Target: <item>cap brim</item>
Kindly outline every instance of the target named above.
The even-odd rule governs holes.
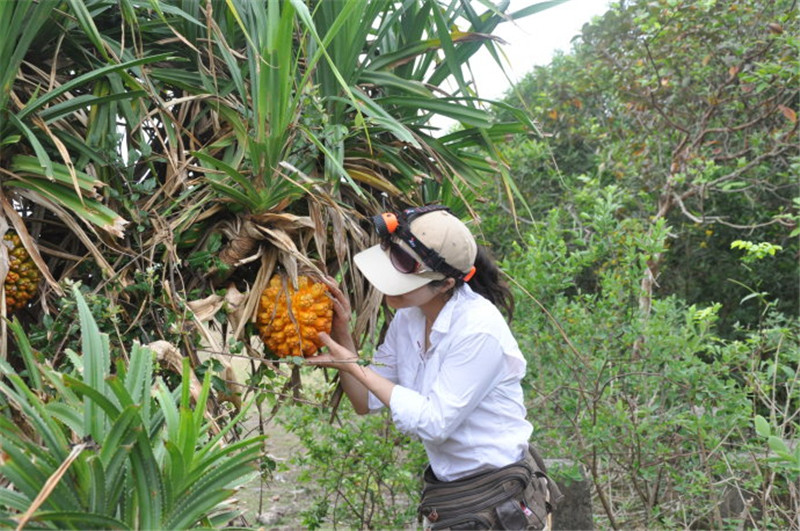
[[[434,273],[404,274],[397,270],[393,265],[386,251],[382,249],[380,245],[375,245],[355,255],[354,262],[360,271],[377,290],[386,295],[395,296],[407,293],[425,285],[434,280],[442,278],[442,274]]]

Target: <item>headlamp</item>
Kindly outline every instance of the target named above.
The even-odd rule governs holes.
[[[410,222],[417,217],[431,212],[443,210],[451,213],[449,208],[439,205],[426,206],[406,209],[398,215],[388,212],[371,217],[378,236],[382,239],[382,247],[391,249],[390,240],[394,236],[406,243],[410,249],[419,256],[422,262],[432,270],[454,279],[467,281],[471,278],[475,271],[474,265],[467,274],[451,266],[435,251],[424,245],[410,230]],[[393,259],[393,264],[400,271],[404,273],[413,272],[412,268],[404,265],[401,269],[395,262],[404,263]]]

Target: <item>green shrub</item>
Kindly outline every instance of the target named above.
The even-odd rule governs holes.
[[[171,392],[160,378],[154,378],[154,353],[135,343],[130,350],[130,360],[121,360],[112,368],[112,348],[107,334],[101,333],[77,285],[73,289],[81,324],[81,352],[67,351],[73,371],[62,374],[35,359],[28,340],[18,322],[10,323],[26,368],[26,379],[4,362],[0,364],[0,448],[3,457],[0,461],[0,525],[33,528],[68,529],[183,529],[197,526],[218,527],[229,523],[239,513],[231,502],[236,489],[256,473],[255,466],[261,455],[262,437],[253,437],[229,443],[225,440],[238,419],[221,428],[207,416],[206,408],[211,382],[210,370],[199,389],[191,389],[189,361],[185,359],[181,387]]]
[[[405,527],[416,520],[416,508],[421,488],[421,475],[427,461],[421,444],[398,432],[386,412],[357,417],[349,406],[340,408],[341,421],[330,424],[330,409],[299,405],[286,410],[282,421],[287,429],[299,437],[304,451],[292,459],[293,465],[303,467],[299,480],[313,484],[317,493],[303,514],[303,525],[313,530],[329,523],[334,526],[363,529],[393,529]]]
[[[674,297],[659,298],[657,288],[652,295],[641,290],[651,255],[662,252],[668,227],[613,217],[614,197],[603,192],[583,207],[580,228],[562,212],[553,211],[507,261],[506,268],[516,280],[519,298],[515,329],[523,351],[529,356],[529,410],[537,428],[533,439],[550,450],[547,457],[568,457],[584,463],[595,486],[599,525],[617,527],[724,527],[732,524],[722,509],[727,495],[751,500],[742,514],[751,526],[786,526],[798,520],[798,496],[791,484],[794,463],[786,457],[768,473],[766,444],[752,430],[755,413],[768,418],[779,439],[795,439],[800,392],[797,369],[800,352],[797,321],[777,313],[771,304],[762,300],[764,317],[759,328],[737,329],[736,339],[722,339],[715,331],[721,304],[698,307]]]

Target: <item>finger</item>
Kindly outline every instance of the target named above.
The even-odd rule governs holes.
[[[305,358],[304,363],[312,365],[323,365],[331,363],[333,359],[330,355],[324,354],[312,356]]]
[[[322,277],[322,281],[326,284],[332,293],[341,292],[340,287],[339,289],[338,282],[332,277],[328,275]]]
[[[351,310],[349,299],[344,293],[340,292],[335,300],[341,307],[344,313],[349,314]]]
[[[345,305],[349,305],[348,300],[344,293],[341,289],[336,281],[331,276],[326,276],[323,280],[326,285],[328,286],[329,290],[334,297],[334,300],[339,300]]]
[[[333,339],[330,335],[324,332],[321,332],[317,335],[324,345],[328,347],[330,358],[335,362],[340,362],[346,359],[351,359],[349,358],[357,359],[357,355],[353,353]]]
[[[342,303],[339,299],[333,298],[335,299],[332,299],[333,304],[336,309],[339,310],[339,309],[344,310],[344,307]]]
[[[329,348],[334,347],[338,347],[339,345],[332,339],[328,333],[323,332],[319,332],[318,335],[319,339],[323,342],[323,344]]]
[[[349,309],[337,303],[334,307],[334,316],[338,322],[347,323],[351,320],[351,313]]]

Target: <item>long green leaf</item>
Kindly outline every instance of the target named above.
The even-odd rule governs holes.
[[[152,351],[137,342],[134,345],[130,355],[130,364],[125,379],[125,386],[132,400],[140,406],[141,410],[141,416],[145,429],[149,429],[150,411],[151,398],[150,393],[152,388],[153,378],[153,367],[154,355]]]
[[[16,489],[29,497],[31,501],[38,495],[50,474],[56,469],[56,465],[46,467],[44,463],[38,462],[29,456],[24,444],[14,444],[10,439],[0,436],[0,443],[6,456],[4,465],[0,466],[0,471],[4,477],[14,485]]]
[[[251,211],[257,211],[261,202],[253,199],[238,189],[219,181],[213,177],[208,176],[210,186],[224,196],[241,206],[246,208]]]
[[[180,447],[187,464],[191,464],[194,458],[194,453],[203,434],[204,421],[208,399],[210,394],[212,371],[206,371],[199,394],[195,399],[194,407],[192,407],[191,398],[188,393],[184,391],[180,408],[181,416]],[[189,391],[192,369],[187,357],[183,359],[183,388]]]
[[[244,420],[253,402],[251,402],[243,406],[236,416],[227,423],[210,439],[206,445],[197,452],[198,459],[202,459],[210,452],[218,448],[218,443],[222,442],[230,432]],[[258,441],[264,440],[266,436],[256,436],[239,442]],[[229,449],[238,449],[238,443],[226,447]]]
[[[193,155],[213,168],[213,169],[222,171],[235,182],[244,188],[246,194],[257,198],[258,192],[251,182],[236,169],[224,162],[202,152],[192,152]]]
[[[17,114],[17,118],[21,120],[66,93],[88,82],[115,72],[123,71],[134,67],[156,62],[165,61],[177,61],[182,59],[174,57],[168,53],[165,53],[147,57],[140,58],[117,64],[110,65],[96,69],[81,75],[45,94],[41,97],[27,103],[23,110]]]
[[[102,461],[97,456],[93,456],[90,460],[91,479],[89,499],[88,501],[90,513],[95,513],[104,514],[107,506],[107,484],[105,472]]]
[[[70,375],[64,375],[64,380],[67,385],[75,390],[79,393],[87,397],[104,411],[108,419],[114,422],[121,412],[118,406],[101,392],[95,388],[87,384],[82,380],[77,379]]]
[[[234,457],[200,477],[197,481],[193,482],[190,490],[177,500],[174,513],[167,522],[168,526],[174,528],[184,528],[190,526],[196,522],[199,515],[205,514],[232,495],[233,491],[225,487],[234,486],[247,480],[250,475],[255,473],[254,467],[250,465],[259,457],[260,447],[255,446],[241,452]]]
[[[73,296],[76,301],[81,328],[84,365],[83,380],[85,384],[103,395],[110,395],[106,381],[111,365],[109,348],[107,336],[101,333],[87,304],[80,291],[78,285],[73,285]],[[109,423],[108,417],[101,406],[93,401],[87,400],[84,406],[84,420],[88,431],[96,441],[104,440]]]
[[[105,465],[104,471],[106,480],[105,487],[106,491],[105,494],[106,504],[101,513],[108,514],[116,514],[119,510],[121,503],[126,507],[132,506],[132,500],[126,499],[128,491],[125,489],[130,479],[127,467],[130,446],[126,445],[117,449]]]
[[[59,463],[65,459],[69,453],[69,442],[60,428],[47,411],[44,403],[38,395],[32,392],[25,382],[15,373],[6,373],[6,378],[14,385],[16,392],[7,386],[4,382],[0,381],[0,391],[14,401],[23,412],[33,428],[41,439],[47,451],[47,458],[54,463]]]
[[[163,380],[159,379],[156,386],[156,397],[163,415],[167,432],[165,435],[168,440],[173,440],[177,441],[179,436],[180,416],[174,397],[169,391]]]
[[[33,500],[18,491],[3,487],[0,487],[0,507],[5,507],[16,510],[17,512],[22,513],[29,507]]]
[[[137,436],[137,431],[142,429],[142,420],[140,416],[141,407],[137,405],[129,405],[123,409],[121,413],[115,420],[102,443],[100,455],[100,459],[104,466],[108,465],[119,451],[127,452],[124,448],[131,443]]]
[[[20,174],[30,174],[34,176],[42,176],[41,166],[34,157],[22,155],[17,155],[12,158],[11,165],[11,170]],[[88,191],[93,191],[104,184],[83,171],[75,170],[75,174],[79,188]],[[64,184],[69,186],[73,185],[76,181],[72,179],[70,171],[65,165],[56,163],[52,165],[52,178]]]
[[[190,471],[194,458],[194,454],[202,433],[202,422],[199,424],[195,423],[194,417],[191,409],[181,405],[180,410],[180,421],[179,439],[175,442],[180,451],[181,457],[184,463],[184,468]],[[205,409],[198,400],[197,408],[203,410]]]
[[[39,115],[46,123],[50,123],[56,120],[66,116],[79,109],[85,109],[91,106],[98,106],[117,101],[132,100],[142,98],[146,96],[147,92],[143,90],[134,90],[128,92],[99,96],[88,94],[79,95],[75,97],[53,105],[42,111]]]
[[[373,59],[370,64],[370,69],[374,71],[390,70],[411,62],[414,58],[427,53],[438,50],[441,46],[441,42],[437,39],[430,39],[422,41],[414,42],[394,51],[384,54]]]
[[[82,528],[111,529],[129,529],[131,528],[122,521],[112,517],[100,514],[94,514],[83,511],[38,511],[34,513],[32,520],[42,522],[51,522],[61,526],[68,523]]]
[[[0,437],[0,444],[7,455],[6,464],[0,467],[0,472],[18,489],[33,500],[44,488],[48,480],[61,463],[46,459],[46,455],[35,451],[32,444],[13,444],[8,438]],[[68,485],[70,477],[66,474],[54,487],[43,504],[44,506],[59,510],[80,509],[81,503],[75,489]]]
[[[418,141],[408,129],[378,104],[357,88],[353,88],[352,92],[358,105],[357,106],[360,112],[367,116],[374,122],[393,134],[397,139],[407,143],[416,148],[421,147]]]
[[[444,60],[437,70],[441,72],[446,71],[449,75],[454,77],[460,89],[462,94],[469,94],[467,84],[463,77],[462,66],[464,59],[459,60],[456,54],[456,50],[451,33],[451,21],[445,20],[442,10],[433,8],[431,11],[435,22],[436,34],[442,46]],[[431,83],[438,84],[436,80],[429,80]]]
[[[570,0],[549,0],[530,5],[517,11],[510,13],[509,15],[512,20],[518,20],[522,18],[562,4]]]
[[[14,316],[12,320],[7,324],[13,334],[19,350],[19,354],[22,359],[26,369],[28,377],[34,390],[41,392],[43,391],[41,377],[38,365],[34,357],[33,350],[26,334],[17,316]]]
[[[76,195],[74,190],[56,183],[49,182],[42,179],[19,180],[7,180],[4,185],[10,187],[18,187],[37,192],[45,198],[70,210],[82,219],[93,224],[109,233],[119,237],[124,237],[124,226],[129,222],[115,212],[96,200],[89,198],[80,198]]]
[[[197,458],[192,468],[191,474],[187,479],[192,484],[198,481],[202,475],[226,462],[233,458],[238,458],[238,456],[244,452],[249,452],[267,438],[265,437],[256,437],[230,444],[224,444],[212,441],[203,445],[201,451],[197,452]]]
[[[214,488],[203,492],[193,493],[192,497],[182,498],[177,502],[175,513],[170,516],[166,523],[166,527],[170,529],[188,529],[194,527],[200,519],[210,512],[216,506],[233,496],[236,490],[230,489]]]
[[[58,4],[58,0],[42,0],[38,2],[14,1],[0,1],[0,29],[2,36],[0,40],[0,114],[4,113],[7,108],[8,98],[20,67],[32,43]],[[0,131],[3,123],[0,122]]]
[[[450,149],[464,149],[485,146],[484,137],[478,134],[477,130],[473,128],[468,129],[460,129],[446,135],[440,137],[437,139]],[[497,141],[501,141],[510,136],[528,134],[531,130],[523,123],[516,121],[515,122],[501,123],[495,124],[485,131],[487,136],[492,140]]]
[[[190,476],[190,472],[187,468],[187,464],[181,451],[177,444],[169,440],[165,442],[165,448],[167,452],[167,460],[163,467],[165,480],[164,482],[165,490],[165,503],[167,507],[172,507],[178,494],[187,487],[187,483]]]
[[[383,89],[392,88],[405,95],[414,95],[430,99],[434,98],[432,91],[426,87],[424,83],[414,80],[404,79],[392,72],[378,71],[373,71],[369,70],[362,73],[359,78],[359,82],[364,83],[370,83]]]
[[[94,22],[94,14],[88,11],[85,0],[67,0],[71,8],[71,13],[76,19],[81,30],[89,39],[100,54],[108,61],[110,58],[104,44],[103,36],[100,33]]]
[[[390,96],[377,99],[377,103],[384,105],[395,105],[411,109],[425,109],[454,119],[464,124],[481,128],[488,128],[491,124],[491,117],[489,113],[480,109],[441,99],[424,98],[405,96]]]
[[[41,167],[44,168],[44,175],[49,178],[53,179],[53,164],[51,158],[35,133],[23,122],[17,117],[17,116],[13,115],[8,116],[9,120],[17,129],[21,131],[32,147]]]
[[[55,401],[46,404],[46,411],[55,419],[72,429],[74,433],[81,437],[85,436],[82,413],[76,406],[60,401]]]
[[[138,433],[138,439],[131,454],[131,468],[134,486],[139,506],[140,524],[143,529],[163,528],[162,519],[164,507],[164,489],[162,477],[149,440],[143,431]]]

